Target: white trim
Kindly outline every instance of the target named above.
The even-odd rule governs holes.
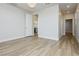
[[[27,36],[20,36],[18,37],[11,38],[0,40],[0,44],[2,42],[13,40],[14,40],[25,37]]]
[[[54,40],[58,41],[59,39],[60,38],[56,38],[44,36],[38,35],[39,38],[44,38]]]
[[[75,19],[73,17],[72,22],[72,27],[73,35],[75,35],[75,31],[74,33],[75,27],[74,28],[75,24]]]
[[[64,19],[64,36],[65,34],[65,17]]]

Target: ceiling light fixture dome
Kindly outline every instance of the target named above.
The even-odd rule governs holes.
[[[65,6],[68,8],[70,8],[70,5]]]
[[[36,5],[36,3],[28,3],[27,5],[32,8],[34,8]]]

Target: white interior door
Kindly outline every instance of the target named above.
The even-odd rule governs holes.
[[[26,36],[32,36],[32,15],[30,14],[26,14]]]

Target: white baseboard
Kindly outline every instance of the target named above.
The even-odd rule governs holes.
[[[27,36],[20,36],[18,37],[17,37],[5,39],[0,40],[0,44],[2,42],[13,40],[25,37]]]
[[[58,41],[59,39],[60,38],[55,38],[51,37],[43,36],[38,35],[38,37],[43,38],[54,40]]]
[[[0,43],[3,42],[7,41],[14,40],[25,37],[28,37],[26,36],[20,36],[18,37],[17,37],[5,39],[0,40]],[[40,35],[37,37],[44,38],[53,40],[57,40],[56,41],[60,39],[58,38],[49,37],[45,36],[40,36]]]

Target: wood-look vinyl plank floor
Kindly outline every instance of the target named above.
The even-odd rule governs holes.
[[[51,39],[38,38],[37,36],[29,37],[22,38],[18,39],[5,42],[0,43],[0,56],[78,56],[79,54],[79,44],[77,40],[76,40],[74,36],[70,35],[65,35],[61,37],[59,41],[49,40]]]

